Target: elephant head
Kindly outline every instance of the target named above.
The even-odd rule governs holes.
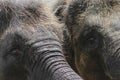
[[[81,79],[71,68],[66,61],[63,52],[60,38],[57,36],[60,31],[56,31],[60,29],[60,24],[56,21],[54,17],[45,6],[46,5],[42,3],[42,0],[2,0],[4,1],[0,1],[0,80],[81,80]]]
[[[120,8],[120,1],[118,0],[74,0],[65,8],[67,9],[63,9],[63,12],[59,14],[63,14],[64,18],[63,19],[65,22],[66,27],[65,28],[65,33],[66,31],[65,38],[65,47],[69,48],[70,49],[65,49],[69,52],[71,52],[71,50],[75,53],[71,54],[68,53],[67,55],[71,57],[69,60],[70,64],[72,60],[72,63],[76,66],[73,66],[78,73],[86,80],[120,80],[120,36],[119,38],[120,32]],[[67,39],[66,37],[67,35]]]

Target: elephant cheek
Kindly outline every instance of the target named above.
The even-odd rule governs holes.
[[[80,55],[75,55],[75,64],[79,74],[83,76],[84,76],[84,72],[86,65],[85,60],[84,62],[85,58],[84,60],[85,57],[82,57],[86,55],[82,54]]]
[[[109,80],[107,76],[105,76],[104,72],[100,65],[98,60],[96,59],[94,59],[88,56],[84,53],[80,52],[82,53],[77,53],[75,56],[75,64],[79,74],[80,75],[84,78],[82,79],[89,80]],[[77,55],[78,54],[80,55]]]
[[[93,72],[95,68],[96,64],[91,60],[88,58],[88,56],[83,53],[82,53],[78,56],[77,54],[75,57],[75,64],[77,69],[79,73],[79,75],[80,75],[86,80],[94,80],[93,76],[94,74],[93,73],[95,72]]]

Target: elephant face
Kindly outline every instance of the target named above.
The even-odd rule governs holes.
[[[86,1],[88,0],[78,0],[71,2],[71,3],[68,7],[67,13],[65,16],[66,23],[69,35],[71,45],[74,52],[74,57],[75,65],[79,74],[86,80],[120,80],[120,39],[119,35],[120,31],[120,20],[119,18],[120,14],[119,10],[120,4],[119,6],[119,1],[115,0],[116,1],[110,0],[95,0],[97,1],[92,0]]]
[[[54,16],[50,13],[42,2],[43,1],[37,0],[12,0],[14,1],[8,0],[4,0],[6,1],[0,1],[0,80],[74,80],[74,79],[78,80],[82,80],[71,68],[66,61],[64,57],[61,42],[57,34],[57,29],[59,29],[59,23],[57,23],[55,19],[54,21]]]

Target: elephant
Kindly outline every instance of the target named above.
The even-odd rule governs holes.
[[[65,58],[63,49],[62,44],[62,33],[60,30],[61,26],[57,21],[53,14],[48,10],[47,9],[46,5],[41,1],[43,0],[1,0],[0,3],[0,80],[82,80],[82,78],[72,69],[68,63]]]
[[[120,5],[120,1],[118,0],[73,0],[63,8],[62,7],[55,13],[59,13],[59,15],[55,15],[59,18],[62,17],[62,22],[65,26],[64,27],[64,49],[66,50],[66,54],[68,62],[75,71],[85,80],[120,80],[120,36],[119,38],[120,30]]]

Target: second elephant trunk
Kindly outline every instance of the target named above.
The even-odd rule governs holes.
[[[110,29],[108,29],[108,31],[102,32],[107,34],[105,34],[104,47],[102,57],[104,64],[103,62],[104,66],[103,64],[105,71],[106,75],[110,77],[110,79],[115,80],[119,80],[120,78],[120,39],[119,35],[120,33],[118,29],[118,31],[114,31],[114,28]]]

